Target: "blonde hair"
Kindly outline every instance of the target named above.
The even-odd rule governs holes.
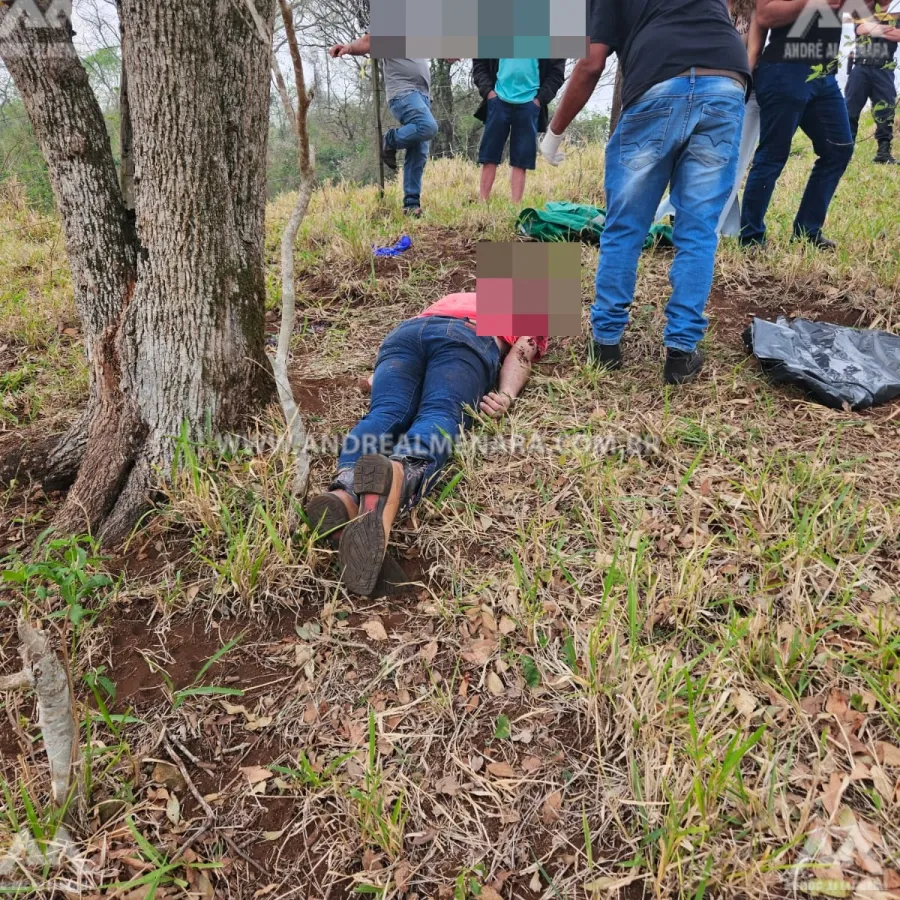
[[[730,0],[730,7],[732,18],[735,23],[745,22],[749,22],[756,9],[757,0]]]

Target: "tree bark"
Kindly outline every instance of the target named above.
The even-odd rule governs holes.
[[[115,324],[133,292],[136,275],[137,244],[135,234],[122,200],[103,116],[72,43],[72,31],[68,19],[57,14],[44,19],[44,27],[36,27],[28,16],[14,16],[11,10],[0,5],[0,56],[6,65],[25,104],[35,134],[47,163],[65,236],[73,284],[75,304],[82,326],[90,376],[88,415],[82,416],[58,444],[50,462],[36,457],[29,461],[38,471],[52,469],[60,485],[70,484],[82,461],[87,447],[89,423],[95,418],[100,406],[98,385],[103,379],[102,367],[115,335]],[[45,13],[51,0],[41,0],[37,7]]]
[[[3,29],[8,10],[0,5],[0,54],[13,75],[47,160],[62,219],[92,375],[89,406],[76,429],[60,443],[69,471],[80,462],[77,479],[54,523],[63,531],[99,531],[109,544],[125,538],[149,502],[159,472],[169,468],[179,434],[195,441],[211,431],[232,431],[272,393],[271,369],[265,354],[264,309],[265,292],[264,247],[265,173],[271,53],[229,0],[201,4],[170,0],[120,0],[123,59],[133,133],[135,208],[133,216],[123,200],[102,115],[74,49],[67,17],[39,29],[20,21]],[[265,21],[273,20],[276,0],[251,0]]]
[[[610,117],[609,132],[610,138],[615,131],[621,116],[622,108],[623,72],[621,62],[620,60],[618,63],[614,88],[614,93]]]
[[[447,60],[435,59],[431,61],[433,110],[438,126],[438,133],[432,144],[432,155],[439,157],[448,157],[453,155],[454,126],[454,103],[451,73],[452,63]]]

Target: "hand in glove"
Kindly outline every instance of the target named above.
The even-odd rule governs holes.
[[[557,135],[549,128],[541,143],[541,154],[547,162],[554,166],[559,166],[565,159],[565,155],[560,149],[563,139],[563,135]]]

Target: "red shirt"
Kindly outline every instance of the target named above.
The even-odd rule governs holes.
[[[419,317],[427,317],[438,316],[464,319],[468,319],[477,324],[476,293],[472,292],[449,294],[424,311]],[[549,341],[546,336],[528,336],[533,338],[537,346],[537,354],[536,359],[540,359],[547,352]],[[523,336],[496,335],[512,346]]]

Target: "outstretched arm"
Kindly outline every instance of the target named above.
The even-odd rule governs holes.
[[[521,337],[507,355],[500,372],[498,390],[487,394],[481,402],[481,411],[493,418],[500,418],[508,411],[513,401],[520,393],[530,379],[533,363],[539,352],[538,344],[533,338]]]
[[[333,58],[343,57],[347,55],[358,56],[364,56],[369,54],[371,50],[371,41],[370,34],[367,33],[352,43],[344,44],[337,44],[331,47],[328,54]]]
[[[550,126],[552,133],[556,135],[562,135],[570,123],[581,111],[591,98],[604,71],[611,48],[605,44],[595,43],[591,45],[590,56],[577,62]]]

